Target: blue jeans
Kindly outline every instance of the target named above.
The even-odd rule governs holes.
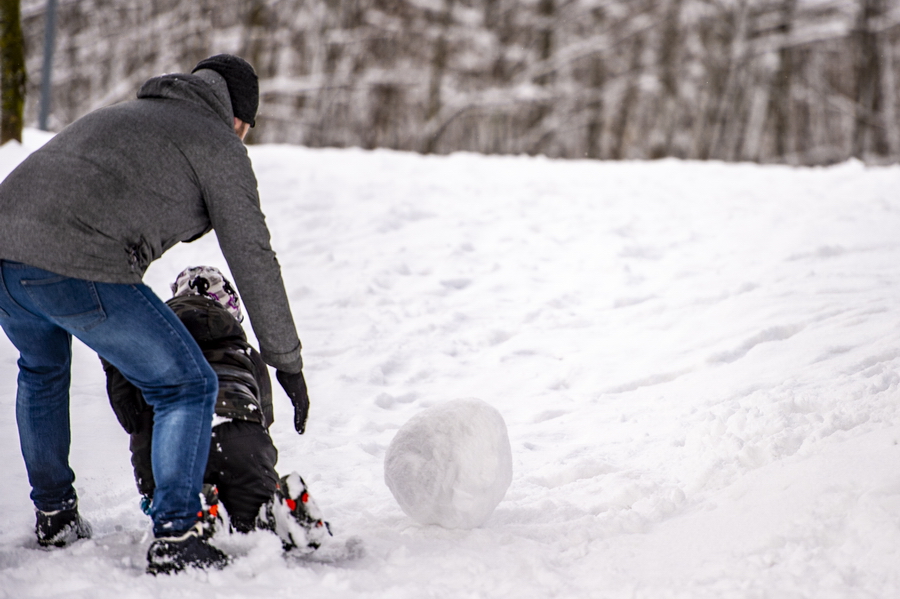
[[[156,537],[186,530],[196,522],[201,488],[210,444],[211,425],[218,384],[217,378],[194,339],[173,312],[145,285],[99,283],[66,277],[20,263],[0,260],[0,325],[20,353],[16,413],[20,442],[35,506],[44,512],[75,507],[74,474],[68,463],[70,440],[69,399],[71,343],[73,335],[120,370],[142,393],[155,412],[151,463],[156,484],[152,515]]]

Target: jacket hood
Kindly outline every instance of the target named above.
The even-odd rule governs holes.
[[[204,296],[178,296],[170,299],[166,303],[183,323],[202,349],[207,349],[223,343],[239,340],[246,342],[246,336],[240,324],[235,317],[217,302]]]
[[[153,78],[145,82],[136,95],[139,99],[152,98],[184,100],[210,109],[226,123],[229,127],[233,127],[233,113],[230,98],[225,80],[220,74],[208,69],[204,69],[192,74],[168,74]]]

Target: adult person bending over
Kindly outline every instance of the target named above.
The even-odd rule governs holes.
[[[277,370],[276,376],[295,406],[295,430],[303,434],[309,402],[302,372],[301,347],[258,196],[256,179],[243,141],[258,109],[258,80],[252,66],[235,55],[216,55],[198,63],[191,74],[171,74],[147,80],[133,100],[95,111],[74,122],[28,158],[0,184],[0,325],[20,353],[16,413],[21,446],[35,506],[37,540],[41,546],[60,546],[91,535],[90,526],[79,514],[70,463],[69,392],[72,336],[77,337],[115,367],[140,390],[155,412],[152,460],[155,489],[152,512],[154,539],[148,550],[148,572],[156,574],[191,567],[224,567],[229,557],[203,539],[197,517],[218,380],[195,341],[175,314],[141,281],[147,266],[179,241],[190,242],[214,229],[259,341],[262,358]]]

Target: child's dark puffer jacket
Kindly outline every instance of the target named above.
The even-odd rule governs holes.
[[[236,318],[217,302],[202,296],[189,295],[172,298],[167,303],[195,339],[218,377],[219,387],[215,410],[217,416],[233,419],[255,421],[267,428],[273,423],[272,387],[266,366],[259,354],[247,341],[245,333]],[[141,413],[149,409],[140,392],[112,364],[102,361],[107,377],[107,390],[111,405],[120,423],[129,434],[139,432]]]

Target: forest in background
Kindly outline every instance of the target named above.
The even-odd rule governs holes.
[[[92,109],[131,98],[145,78],[166,72],[189,70],[197,61],[218,51],[240,54],[254,64],[261,78],[261,111],[249,143],[286,143],[317,147],[378,147],[429,153],[540,154],[559,158],[648,159],[667,157],[807,165],[829,164],[856,157],[874,165],[900,160],[900,2],[892,0],[191,0],[59,0],[49,126],[56,131]],[[21,0],[29,79],[25,123],[37,122],[47,0]]]

